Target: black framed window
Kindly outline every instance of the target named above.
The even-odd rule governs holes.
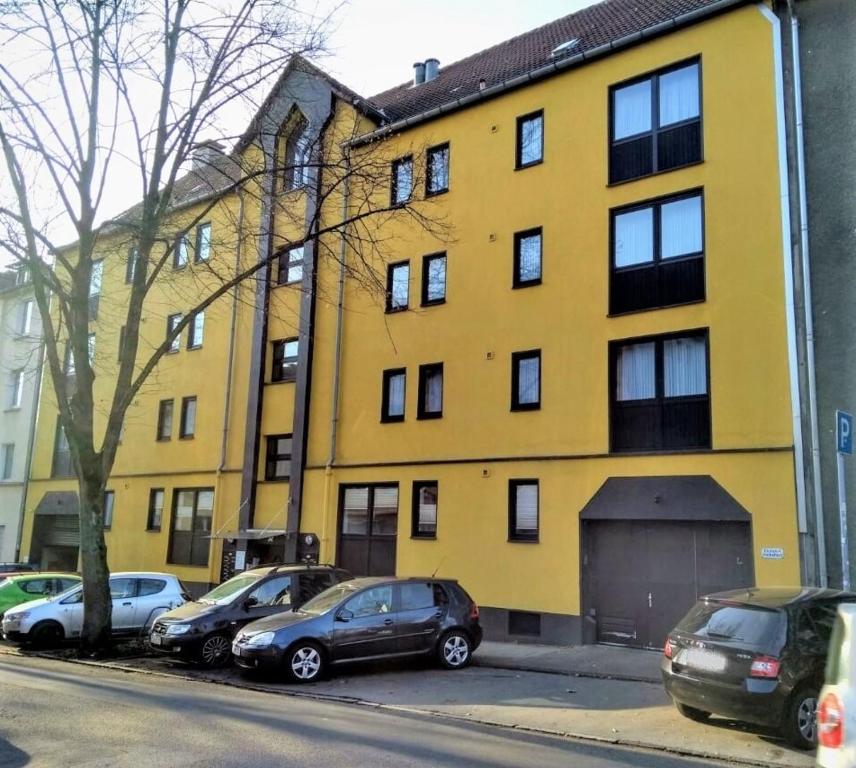
[[[172,564],[198,566],[207,566],[211,541],[210,536],[212,527],[214,492],[210,487],[203,489],[176,489],[173,495],[173,511],[171,521],[168,563]]]
[[[407,309],[409,304],[409,260],[388,265],[387,272],[386,311],[391,312],[403,311]]]
[[[204,223],[197,226],[196,231],[196,239],[194,257],[194,261],[198,263],[210,260],[211,238],[211,223]]]
[[[609,182],[616,183],[699,162],[702,158],[701,101],[701,72],[700,59],[678,64],[610,88],[610,129]]]
[[[277,283],[280,285],[300,283],[302,281],[304,262],[304,246],[301,245],[288,249],[281,254],[278,259],[278,266]]]
[[[88,305],[89,303],[89,320],[97,320],[103,277],[103,259],[92,262],[90,277]],[[27,302],[29,305],[29,313],[22,313],[21,332],[23,334],[29,333],[29,322],[32,312],[32,302]]]
[[[179,438],[184,439],[194,438],[195,432],[197,409],[197,400],[196,396],[182,397]]]
[[[392,166],[391,201],[393,205],[403,204],[407,202],[411,199],[413,190],[413,162],[412,155],[393,161]]]
[[[510,541],[520,541],[537,542],[539,538],[539,481],[535,479],[511,479],[509,483],[509,504],[508,537]]]
[[[443,409],[443,363],[419,365],[419,385],[417,419],[441,418]]]
[[[285,142],[282,174],[283,184],[283,191],[287,192],[301,188],[309,183],[309,178],[312,142],[308,122],[301,114],[295,122]]]
[[[187,349],[197,349],[202,347],[204,336],[204,329],[205,315],[204,311],[199,311],[193,315],[192,319],[188,325],[188,330]]]
[[[267,436],[265,474],[265,480],[289,480],[292,451],[292,434],[282,434]]]
[[[156,439],[160,441],[170,440],[172,435],[172,430],[174,407],[174,401],[171,399],[159,401],[157,430]]]
[[[412,499],[412,520],[411,537],[416,538],[436,538],[437,526],[438,494],[438,481],[414,481]]]
[[[273,342],[272,351],[272,372],[271,377],[273,382],[294,381],[296,377],[296,373],[298,358],[298,338],[291,338],[283,340],[278,340]]]
[[[422,306],[427,306],[444,303],[446,296],[446,253],[437,253],[423,257],[422,274],[422,291],[421,302]]]
[[[186,266],[190,260],[191,244],[188,235],[182,235],[177,238],[174,245],[173,258],[173,269],[180,269]]]
[[[110,529],[112,525],[115,501],[115,492],[111,490],[107,490],[104,494],[103,501],[103,527],[106,529]]]
[[[426,196],[437,195],[449,191],[449,172],[450,148],[448,142],[428,149],[426,156]]]
[[[648,451],[711,448],[711,419],[709,389],[708,331],[700,330],[614,342],[610,346],[610,392],[611,450],[615,452],[630,451]]]
[[[517,118],[516,135],[516,167],[519,169],[531,166],[542,162],[544,153],[544,122],[543,109]]]
[[[403,421],[405,417],[406,377],[406,369],[402,368],[383,370],[383,381],[381,422],[392,422]]]
[[[169,315],[167,319],[167,337],[169,337],[173,332],[182,319],[182,313],[175,313]],[[167,351],[169,353],[175,353],[179,352],[181,345],[181,333],[178,333],[172,340]]]
[[[531,350],[512,353],[511,377],[512,383],[511,410],[515,411],[524,410],[535,410],[540,408],[541,392],[541,350]]]
[[[542,276],[542,265],[543,237],[542,228],[538,227],[515,233],[514,238],[514,265],[513,286],[517,288],[540,284]]]
[[[165,490],[162,488],[151,488],[150,492],[147,516],[146,531],[161,531],[163,510],[165,497]]]
[[[14,443],[7,443],[2,445],[2,458],[0,458],[0,467],[2,467],[2,474],[0,475],[0,479],[5,480],[11,479],[14,465]]]
[[[700,190],[614,210],[611,214],[611,234],[610,313],[616,314],[698,301],[705,299],[703,194]]]
[[[65,432],[59,419],[58,418],[55,434],[55,440],[53,457],[51,475],[53,477],[71,477],[74,473],[70,448]]]
[[[139,260],[139,256],[137,248],[133,247],[128,250],[126,264],[125,283],[129,284],[133,283]]]

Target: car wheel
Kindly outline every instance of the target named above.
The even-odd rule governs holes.
[[[452,630],[442,636],[438,645],[438,654],[440,662],[446,669],[459,669],[465,667],[471,661],[471,643],[468,636],[462,631],[458,630]]]
[[[201,646],[199,652],[199,659],[202,664],[209,668],[217,668],[225,666],[231,659],[231,642],[228,636],[220,633],[216,633],[206,637]]]
[[[31,642],[37,648],[48,648],[57,646],[64,640],[65,634],[62,626],[56,622],[52,621],[45,621],[34,626],[30,633]]]
[[[792,745],[798,748],[807,750],[815,747],[817,742],[817,732],[816,717],[818,690],[812,686],[806,686],[797,690],[792,697],[786,710],[782,728],[782,733],[785,739]]]
[[[675,705],[679,713],[683,716],[691,720],[698,722],[703,722],[709,719],[711,713],[692,707],[683,704],[675,701]]]
[[[308,683],[316,681],[322,677],[325,665],[323,651],[318,645],[310,641],[302,641],[293,645],[286,653],[284,658],[286,672],[290,681],[297,683]]]

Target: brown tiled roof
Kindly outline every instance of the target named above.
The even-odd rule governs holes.
[[[448,65],[441,66],[439,76],[430,82],[414,87],[410,81],[372,97],[368,100],[392,122],[417,115],[479,91],[479,82],[482,78],[488,88],[553,63],[552,51],[561,44],[575,38],[581,42],[570,50],[569,55],[584,53],[692,12],[713,11],[719,0],[606,0]]]

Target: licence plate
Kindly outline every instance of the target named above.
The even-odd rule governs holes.
[[[233,654],[236,656],[240,657],[242,654],[241,648],[235,644],[233,644],[232,649]]]
[[[150,641],[152,645],[158,646],[162,645],[163,641],[161,636],[157,634],[152,634],[150,637]]]
[[[706,650],[690,648],[686,650],[685,661],[687,665],[700,670],[710,672],[721,672],[725,670],[726,666],[726,658],[721,654]]]

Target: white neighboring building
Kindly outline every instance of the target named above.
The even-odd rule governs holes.
[[[21,517],[27,484],[41,373],[42,351],[42,330],[40,314],[34,300],[32,287],[25,271],[0,273],[0,562],[16,561]]]

